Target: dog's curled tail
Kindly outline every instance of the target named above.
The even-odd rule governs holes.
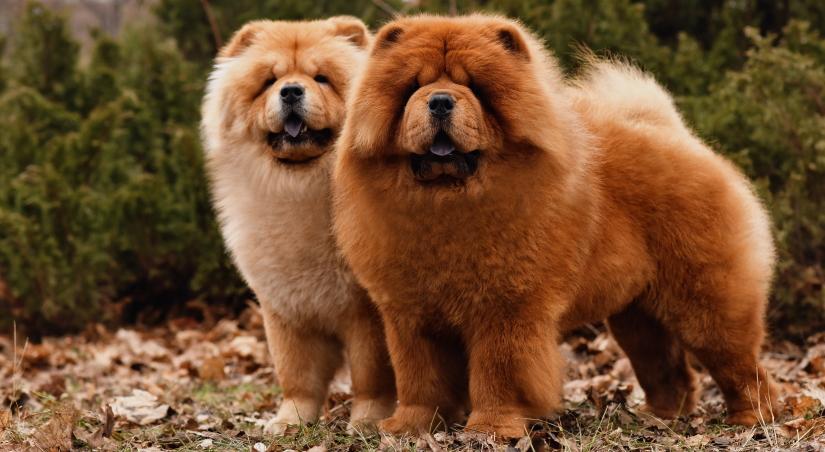
[[[580,58],[582,64],[580,74],[571,80],[571,95],[579,106],[587,109],[589,114],[599,116],[613,121],[620,120],[647,125],[686,129],[682,120],[675,107],[672,97],[655,81],[653,77],[627,62],[615,59],[605,59],[596,57],[592,52],[584,51]]]

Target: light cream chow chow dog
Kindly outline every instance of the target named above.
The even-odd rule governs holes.
[[[396,399],[394,379],[378,314],[335,248],[331,233],[329,175],[333,145],[345,116],[344,102],[352,77],[363,63],[372,37],[362,22],[352,17],[337,17],[322,21],[302,22],[255,21],[244,26],[219,53],[207,87],[203,108],[202,132],[214,202],[225,241],[241,273],[260,301],[264,314],[267,337],[284,396],[276,417],[266,425],[266,432],[284,433],[287,426],[316,421],[327,396],[330,381],[347,356],[350,366],[354,396],[351,425],[371,425],[392,413]]]

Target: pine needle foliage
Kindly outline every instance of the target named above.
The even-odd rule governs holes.
[[[244,295],[245,288],[227,260],[210,206],[197,127],[203,85],[191,63],[185,61],[173,42],[146,28],[127,29],[119,42],[99,35],[88,68],[78,67],[78,46],[67,34],[64,18],[32,2],[26,11],[18,37],[13,43],[15,70],[0,98],[0,154],[4,156],[0,169],[0,281],[6,290],[0,291],[0,321],[8,328],[12,318],[38,331],[80,328],[90,321],[101,321],[127,304],[135,316],[143,307],[198,298],[223,301]]]
[[[80,65],[79,46],[70,36],[65,17],[31,2],[6,42],[0,39],[0,228],[0,331],[16,320],[40,331],[81,328],[88,322],[123,317],[133,320],[163,306],[194,300],[226,305],[249,295],[226,255],[210,206],[197,127],[204,82],[219,42],[199,0],[159,0],[153,7],[157,25],[130,25],[116,40],[96,31],[89,64]],[[385,8],[434,13],[489,11],[517,17],[541,37],[571,74],[577,70],[576,45],[628,59],[652,72],[675,97],[691,128],[744,170],[771,211],[780,258],[770,314],[775,336],[800,339],[825,327],[825,182],[825,3],[817,0],[753,1],[693,0],[422,0],[413,2],[357,0],[285,1],[209,0],[222,42],[246,21],[256,19],[312,19],[347,13],[362,18],[374,28],[391,18]]]
[[[762,35],[756,28],[747,28],[745,32],[752,45],[747,52],[747,59],[741,71],[729,71],[719,83],[712,86],[709,95],[693,99],[690,110],[701,133],[714,140],[719,149],[739,165],[756,184],[771,213],[779,252],[778,275],[775,284],[775,305],[771,315],[776,325],[782,328],[781,334],[796,337],[825,329],[825,293],[822,289],[825,258],[825,129],[825,42],[808,22],[792,21],[784,28],[782,40],[774,34]]]

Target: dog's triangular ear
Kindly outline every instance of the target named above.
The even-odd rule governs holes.
[[[391,47],[398,42],[404,33],[404,30],[398,25],[394,23],[390,23],[380,29],[377,33],[375,40],[375,45],[373,48],[373,52],[377,52]]]
[[[358,18],[350,16],[336,16],[327,20],[334,25],[335,34],[347,38],[347,40],[359,47],[365,48],[369,45],[371,37],[366,25]]]
[[[250,22],[242,27],[240,30],[235,33],[231,39],[218,53],[218,57],[229,58],[235,57],[239,54],[252,43],[255,35],[261,28],[261,24],[256,22]]]
[[[495,30],[495,37],[504,48],[509,52],[522,57],[529,61],[530,57],[529,48],[521,30],[515,26],[509,24],[498,26]]]

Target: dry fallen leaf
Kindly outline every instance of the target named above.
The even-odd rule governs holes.
[[[696,447],[700,447],[709,444],[710,440],[709,436],[699,434],[690,437],[686,439],[687,446]]]
[[[644,426],[649,427],[653,427],[659,430],[669,430],[669,425],[662,420],[650,414],[639,411],[638,415]]]
[[[516,449],[521,452],[526,452],[531,449],[532,442],[530,437],[528,436],[524,436],[519,440],[515,446],[515,450]]]
[[[102,436],[107,438],[111,438],[114,425],[114,414],[112,409],[110,405],[106,404],[103,410],[104,418],[104,424],[102,428]]]
[[[821,437],[825,432],[825,418],[819,417],[811,420],[808,420],[801,418],[790,421],[783,424],[782,433],[785,437],[799,439]]]
[[[170,357],[170,351],[155,340],[143,340],[139,333],[133,330],[119,329],[116,334],[116,339],[125,343],[129,348],[132,354],[154,360]]]
[[[808,372],[815,375],[822,373],[825,373],[825,358],[820,356],[812,358],[805,369]]]
[[[133,396],[123,397],[116,397],[111,406],[114,414],[118,416],[122,416],[131,422],[142,425],[147,425],[155,422],[167,416],[170,406],[165,404],[159,405],[155,396],[146,391],[136,389],[132,389]]]
[[[73,427],[74,423],[79,419],[80,413],[75,407],[72,401],[67,400],[63,402],[51,418],[40,430],[35,432],[29,440],[31,444],[28,450],[32,452],[37,451],[56,449],[63,451],[72,451]]]
[[[214,358],[205,358],[198,371],[200,379],[209,380],[221,381],[225,379],[224,360],[221,358],[214,357]]]
[[[562,446],[562,450],[567,450],[571,452],[580,452],[579,448],[574,441],[570,441],[566,438],[562,438],[561,437],[560,442]]]
[[[236,450],[248,452],[264,435],[261,428],[277,409],[283,397],[271,389],[279,385],[268,356],[262,327],[255,331],[237,327],[237,322],[225,321],[211,330],[194,320],[139,333],[125,330],[118,335],[112,332],[93,339],[78,337],[44,338],[44,346],[29,354],[37,363],[27,363],[23,371],[15,375],[14,346],[11,340],[0,335],[0,376],[19,375],[26,384],[13,396],[6,399],[30,411],[47,413],[51,403],[35,395],[34,390],[67,394],[98,429],[72,427],[72,439],[81,439],[93,447],[106,440],[118,449],[109,449],[106,442],[98,450],[105,452],[126,448],[156,452],[185,449],[193,451],[219,448],[222,438],[240,439]],[[697,379],[698,405],[688,422],[664,420],[665,425],[634,410],[644,399],[629,360],[613,347],[605,334],[594,340],[579,338],[564,343],[571,364],[563,398],[572,418],[563,417],[557,422],[591,422],[597,411],[587,400],[589,393],[619,425],[637,427],[643,423],[649,428],[593,432],[589,427],[581,435],[569,435],[562,446],[563,433],[541,432],[540,440],[530,445],[523,439],[509,447],[510,452],[561,450],[571,452],[579,449],[608,450],[617,444],[651,443],[651,450],[707,450],[729,446],[755,451],[773,441],[804,452],[825,452],[816,435],[823,435],[823,422],[814,419],[822,414],[825,377],[813,375],[825,354],[825,345],[789,351],[773,347],[761,357],[785,388],[787,412],[782,419],[804,419],[771,425],[763,433],[750,433],[714,440],[715,422],[726,410],[720,392],[709,375],[700,371]],[[139,397],[161,416],[170,414],[165,403],[181,413],[152,423],[183,432],[184,440],[163,430],[162,442],[142,436],[147,429],[133,424],[138,420],[148,423],[152,418],[132,416],[131,422],[116,417],[113,408],[98,410],[100,400],[114,402],[112,395],[130,395],[133,388],[141,388],[157,398]],[[261,391],[243,386],[243,392],[219,402],[233,417],[225,419],[212,413],[200,414],[203,407],[191,399],[191,387],[203,386],[198,377],[206,377],[210,358],[225,371],[220,388],[232,388],[251,381]],[[9,444],[40,431],[50,416],[19,418],[0,409],[0,429],[0,439],[5,431],[5,443],[0,442],[0,452],[29,452],[27,445]],[[441,432],[431,435],[440,449],[505,451],[502,439],[479,434]],[[349,421],[351,405],[348,374],[343,373],[324,415],[339,425]],[[382,452],[411,452],[416,439],[401,441],[384,437],[379,447]],[[307,450],[308,445],[281,445],[282,441],[265,442],[270,451],[283,452],[288,446],[299,452],[324,452],[323,445]],[[668,425],[678,433],[691,432],[687,438],[669,439]],[[115,442],[111,437],[115,424],[124,442]],[[434,449],[425,437],[421,440],[422,452]],[[118,411],[134,404],[119,401]],[[35,451],[39,452],[58,451],[57,446]],[[254,366],[257,360],[268,362],[266,366]],[[215,429],[221,433],[201,431],[197,429]],[[818,340],[825,343],[825,333]]]
[[[29,344],[23,349],[22,349],[20,354],[22,357],[23,361],[30,365],[40,367],[49,365],[50,357],[61,351],[55,349],[48,343],[44,343],[42,344]]]
[[[401,446],[398,441],[394,436],[390,435],[381,435],[381,442],[377,448],[383,452],[398,452],[401,450]]]
[[[813,382],[808,382],[805,389],[801,392],[804,394],[812,398],[817,399],[822,407],[825,407],[825,389],[819,387],[815,387]]]
[[[716,436],[718,437],[714,437],[711,441],[713,444],[721,447],[725,447],[730,446],[734,442],[732,438],[724,436]]]
[[[4,410],[0,410],[0,441],[3,441],[5,438],[7,429],[11,426],[12,416],[11,412]]]
[[[576,379],[567,382],[564,386],[564,391],[565,399],[573,403],[580,404],[587,400],[587,391],[591,385],[589,380],[581,379]]]
[[[810,413],[813,413],[816,409],[818,405],[818,400],[807,395],[800,394],[787,398],[785,404],[785,410],[791,414],[793,418],[803,417]]]
[[[83,428],[79,426],[74,426],[73,431],[74,437],[85,442],[95,448],[101,448],[105,450],[115,450],[119,444],[110,438],[104,436],[104,432],[105,426],[97,429],[93,432],[88,432]]]
[[[255,337],[251,336],[236,336],[229,344],[223,353],[235,354],[242,357],[247,357],[252,359],[257,363],[261,365],[267,364],[269,355],[266,343],[259,340]]]
[[[443,452],[443,450],[439,444],[436,441],[432,434],[428,433],[424,433],[422,436],[426,442],[426,443],[432,451],[433,452]]]
[[[629,358],[621,358],[616,361],[613,366],[613,369],[610,373],[613,377],[622,382],[631,381],[635,379],[635,375],[631,364]]]

